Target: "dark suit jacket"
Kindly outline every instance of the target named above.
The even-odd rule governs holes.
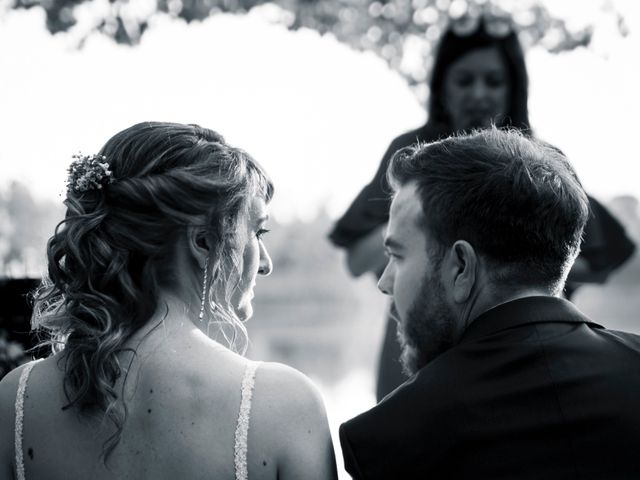
[[[484,313],[472,322],[459,344],[438,357],[372,409],[343,424],[339,431],[347,471],[356,479],[410,479],[455,478],[484,479],[640,479],[640,336],[608,330],[589,320],[569,301],[551,297],[529,297],[500,305]]]

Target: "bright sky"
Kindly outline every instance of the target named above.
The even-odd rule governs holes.
[[[0,22],[0,185],[17,178],[31,187],[36,197],[59,200],[72,153],[95,153],[112,134],[142,120],[162,120],[197,123],[221,132],[228,141],[247,150],[265,166],[275,181],[277,195],[271,208],[279,220],[310,217],[324,204],[332,216],[339,215],[363,184],[371,178],[386,147],[395,135],[421,124],[425,117],[423,109],[402,79],[373,54],[354,51],[331,38],[307,30],[292,32],[266,21],[264,12],[240,16],[220,15],[189,25],[160,16],[136,48],[122,47],[99,35],[92,36],[81,51],[74,48],[78,32],[53,36],[46,33],[41,9],[4,13]],[[562,148],[574,162],[588,191],[602,198],[629,193],[640,197],[640,181],[635,134],[640,103],[640,2],[621,2],[631,33],[626,39],[611,33],[612,24],[598,25],[592,47],[556,56],[541,49],[532,49],[527,56],[531,84],[530,107],[532,124],[538,135]],[[585,7],[603,2],[561,2],[567,15],[577,11],[583,16],[594,12]]]

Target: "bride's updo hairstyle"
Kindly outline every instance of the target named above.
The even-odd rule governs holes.
[[[35,294],[33,326],[46,333],[54,352],[62,351],[65,372],[64,387],[69,405],[82,412],[101,411],[113,422],[117,431],[106,454],[118,443],[126,416],[126,405],[118,406],[119,395],[114,385],[123,372],[118,355],[125,350],[124,343],[159,310],[158,292],[175,284],[171,268],[177,242],[190,226],[203,226],[209,248],[207,321],[233,326],[237,335],[229,336],[230,347],[243,352],[246,347],[246,330],[234,312],[230,299],[239,279],[242,257],[238,247],[238,219],[247,214],[251,199],[258,196],[269,202],[273,193],[273,185],[261,167],[246,153],[225,143],[223,137],[213,131],[194,125],[147,122],[135,125],[117,134],[108,141],[97,157],[108,164],[111,179],[96,188],[80,188],[70,180],[66,201],[66,215],[47,244],[48,276]],[[197,321],[200,305],[195,305],[192,313]],[[214,298],[215,292],[225,292],[222,298]],[[202,286],[203,275],[193,283]],[[239,336],[245,341],[239,348]]]

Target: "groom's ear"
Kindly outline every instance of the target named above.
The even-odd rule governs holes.
[[[202,226],[189,226],[187,229],[187,243],[190,253],[196,262],[204,269],[205,260],[210,254],[209,242],[207,238],[206,232]]]
[[[477,278],[478,256],[473,247],[469,242],[462,240],[458,240],[453,245],[449,252],[447,260],[447,271],[449,275],[449,286],[451,290],[453,300],[457,303],[463,303],[467,301],[471,295]]]

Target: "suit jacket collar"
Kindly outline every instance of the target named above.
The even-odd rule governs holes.
[[[496,306],[486,311],[474,319],[462,336],[461,343],[506,329],[534,323],[555,322],[586,323],[596,328],[605,328],[593,322],[577,309],[575,305],[565,299],[548,296],[530,296],[507,302]]]

